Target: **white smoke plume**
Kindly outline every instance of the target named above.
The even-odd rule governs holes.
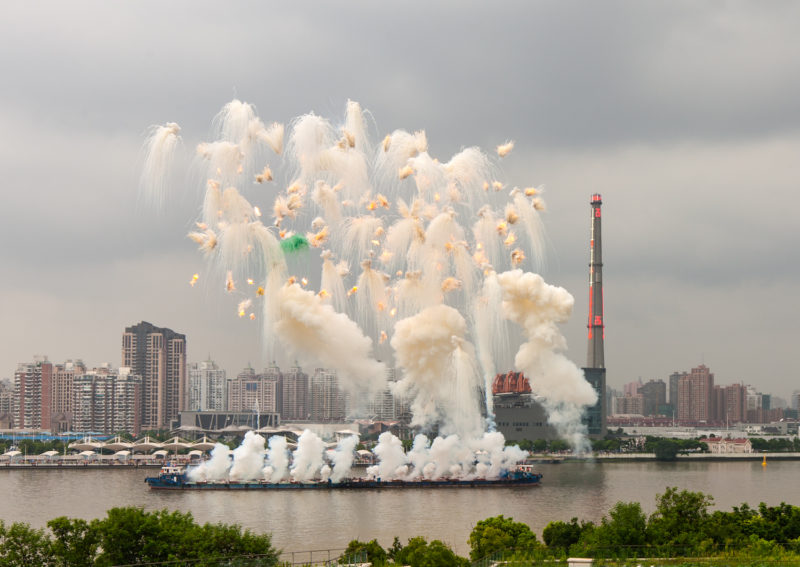
[[[332,482],[337,483],[348,478],[350,476],[355,456],[355,452],[359,439],[357,435],[352,435],[341,440],[333,451],[329,452],[330,459],[333,464],[333,470],[330,478]]]
[[[290,473],[293,479],[298,482],[307,482],[315,478],[319,473],[324,463],[323,457],[325,449],[325,443],[321,438],[310,430],[305,429],[299,438],[297,447],[293,454],[293,461],[290,469]]]
[[[407,459],[400,439],[389,432],[384,432],[379,436],[378,443],[372,451],[378,459],[378,464],[367,468],[367,474],[372,477],[383,480],[390,480],[398,478],[403,478],[408,474]]]
[[[379,478],[383,481],[400,480],[411,481],[416,480],[461,479],[468,480],[477,478],[498,479],[527,457],[527,453],[516,446],[506,447],[504,436],[500,432],[487,433],[480,437],[465,440],[456,435],[435,438],[432,443],[425,435],[420,434],[415,437],[412,448],[408,453],[404,453],[399,439],[388,431],[381,435],[373,452],[378,459],[378,464],[367,469],[367,475],[372,478]]]
[[[438,305],[426,309],[411,317],[397,322],[391,344],[395,351],[396,364],[404,370],[403,377],[395,386],[395,394],[411,396],[413,400],[414,425],[431,426],[439,422],[443,433],[457,433],[463,436],[479,435],[483,428],[478,395],[482,380],[476,366],[472,347],[466,340],[467,325],[462,315],[454,308],[444,305]]]
[[[376,393],[382,389],[386,373],[385,365],[371,358],[372,341],[363,334],[357,325],[344,314],[338,313],[317,295],[295,283],[280,288],[274,300],[278,303],[275,308],[277,315],[274,328],[280,341],[298,355],[311,357],[324,366],[337,370],[343,387],[346,391],[354,393],[359,392]]]
[[[549,285],[537,274],[514,270],[499,274],[498,280],[503,291],[503,312],[506,317],[523,328],[527,341],[521,345],[515,358],[515,368],[531,378],[532,391],[544,399],[551,423],[568,439],[577,451],[585,450],[585,427],[580,422],[580,416],[583,409],[597,402],[597,393],[585,379],[581,370],[561,353],[566,349],[566,341],[556,325],[567,321],[572,312],[574,298],[562,288]]]
[[[148,203],[159,210],[163,205],[167,188],[167,181],[168,169],[171,165],[175,149],[180,139],[180,127],[175,123],[171,122],[161,126],[153,126],[150,131],[150,135],[145,144],[145,159],[142,171],[140,183],[143,195]]]
[[[188,475],[190,480],[199,482],[206,481],[224,480],[228,478],[228,473],[231,466],[231,451],[229,447],[221,443],[216,443],[212,450],[210,459],[202,463],[198,466],[189,470]]]
[[[239,447],[233,450],[233,463],[230,470],[229,477],[231,481],[244,481],[258,479],[263,476],[263,472],[265,452],[265,439],[261,435],[257,434],[252,431],[248,431]]]
[[[267,463],[263,470],[264,478],[271,483],[277,483],[283,481],[288,477],[290,460],[287,439],[282,436],[272,436],[269,440],[269,447]]]

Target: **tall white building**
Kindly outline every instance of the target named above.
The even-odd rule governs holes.
[[[226,392],[227,383],[225,370],[218,367],[215,362],[210,359],[202,362],[190,363],[188,371],[188,411],[223,411],[227,409]]]
[[[117,370],[109,368],[96,368],[74,376],[73,383],[73,414],[72,423],[74,431],[83,432],[95,432],[109,434],[124,432],[137,436],[140,431],[138,419],[142,401],[142,381],[140,377],[131,374],[130,368],[124,367]]]

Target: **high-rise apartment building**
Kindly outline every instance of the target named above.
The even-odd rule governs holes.
[[[73,430],[80,432],[92,432],[110,434],[126,432],[137,436],[140,432],[139,419],[141,412],[141,377],[131,375],[129,367],[116,370],[106,368],[98,368],[75,375],[73,382]]]
[[[640,393],[639,389],[642,385],[641,377],[638,380],[627,383],[623,385],[623,390],[624,396],[634,396]]]
[[[258,376],[252,368],[248,367],[235,378],[228,381],[227,385],[228,411],[233,412],[245,412],[276,413],[278,406],[278,397],[280,370],[274,365]]]
[[[310,379],[310,394],[309,398],[310,420],[318,422],[338,422],[345,420],[346,410],[345,397],[339,386],[338,378],[335,371],[317,368]]]
[[[409,422],[411,418],[410,401],[394,394],[391,387],[397,380],[395,368],[387,368],[387,387],[374,398],[370,402],[367,406],[367,417],[378,420],[385,421],[398,421]]]
[[[51,404],[53,365],[44,357],[36,357],[33,362],[18,364],[14,377],[14,407],[13,412],[15,428],[40,429],[51,430]]]
[[[86,367],[81,360],[68,360],[61,364],[55,364],[53,368],[51,405],[52,421],[51,425],[53,430],[64,431],[72,430],[74,377],[86,373]]]
[[[127,432],[137,437],[141,430],[139,418],[142,413],[142,376],[132,374],[130,368],[124,367],[117,370],[113,393],[113,404],[112,433]]]
[[[14,387],[12,381],[3,378],[0,382],[0,428],[7,429],[13,428],[14,392]]]
[[[646,383],[639,386],[638,393],[643,398],[643,415],[648,416],[659,415],[660,409],[666,405],[666,383],[662,380],[651,380]]]
[[[644,410],[644,397],[640,394],[633,395],[625,395],[614,399],[615,411],[616,414],[627,415],[645,415]]]
[[[280,413],[282,421],[303,420],[308,420],[310,415],[308,404],[309,382],[309,376],[298,366],[294,366],[287,371],[282,373],[281,388],[281,406]]]
[[[142,376],[142,401],[140,422],[142,429],[169,429],[173,423],[178,421],[180,411],[185,409],[187,380],[186,365],[186,337],[169,329],[156,327],[148,322],[140,322],[139,324],[126,328],[122,340],[122,366],[131,368],[131,374]]]
[[[112,430],[111,418],[112,412],[113,389],[111,377],[107,373],[93,370],[74,377],[73,427],[75,431],[86,433],[105,433]]]
[[[723,394],[722,399],[722,403],[718,406],[717,415],[717,419],[721,422],[728,424],[742,423],[747,421],[747,390],[746,386],[740,384],[722,387]]]
[[[227,393],[227,383],[225,370],[218,367],[216,363],[210,359],[206,361],[191,363],[188,369],[188,411],[202,411],[206,410],[221,411],[227,409],[226,399]]]
[[[677,412],[679,420],[685,422],[707,422],[715,419],[714,404],[714,376],[706,366],[702,364],[679,378],[678,383],[678,403]]]
[[[677,412],[678,400],[678,383],[681,377],[686,375],[686,373],[677,372],[673,372],[669,377],[669,396],[668,401],[672,406],[673,410]]]

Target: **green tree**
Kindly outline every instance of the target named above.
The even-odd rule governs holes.
[[[607,549],[619,550],[622,548],[643,546],[646,542],[647,519],[638,502],[628,503],[618,502],[609,512],[609,517],[604,517],[594,532],[595,544],[599,547]]]
[[[445,544],[439,540],[434,540],[428,543],[424,537],[410,538],[407,545],[402,547],[396,554],[395,563],[399,565],[407,565],[411,567],[465,567],[470,564],[466,559],[458,556]]]
[[[486,557],[495,552],[507,549],[533,549],[539,545],[535,535],[526,524],[518,522],[500,515],[479,521],[473,529],[469,536],[470,552],[470,559],[474,561]]]
[[[702,493],[683,490],[679,491],[676,487],[668,487],[664,493],[657,496],[657,503],[656,510],[650,517],[648,523],[648,534],[650,541],[656,544],[664,544],[675,546],[693,547],[705,538],[709,516],[708,509],[713,501],[713,497]]]
[[[64,517],[58,517],[46,523],[53,536],[51,551],[58,564],[72,567],[93,566],[98,549],[99,540],[95,524],[91,524],[81,519],[71,519]]]
[[[52,555],[51,550],[51,540],[44,530],[31,528],[28,524],[15,522],[8,529],[0,519],[0,567],[27,567],[36,566],[49,567],[58,565]]]
[[[573,545],[578,543],[584,530],[588,524],[584,523],[579,524],[577,518],[573,517],[569,523],[561,521],[551,521],[544,529],[542,535],[545,545],[552,550],[557,552],[566,554]]]
[[[674,441],[670,439],[660,439],[653,444],[653,451],[657,460],[662,461],[675,461],[679,450],[679,445]]]
[[[235,525],[207,524],[200,526],[195,523],[191,513],[171,512],[166,510],[147,512],[140,508],[127,507],[110,509],[106,518],[95,523],[94,527],[97,531],[102,552],[96,561],[97,565],[133,564],[163,561],[209,559],[247,555],[263,556],[260,564],[273,565],[277,563],[277,551],[272,547],[270,535],[256,535]]]
[[[556,439],[549,442],[549,450],[552,452],[556,452],[565,451],[571,448],[570,447],[569,444],[565,441],[561,439]]]
[[[377,540],[374,539],[366,543],[358,540],[351,540],[340,558],[340,563],[344,561],[349,562],[355,561],[359,563],[370,562],[373,566],[378,567],[385,565],[387,558],[387,552],[378,544]],[[360,559],[361,554],[365,556],[365,559]]]

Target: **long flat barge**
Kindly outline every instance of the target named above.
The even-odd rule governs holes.
[[[337,482],[319,480],[306,482],[285,482],[273,483],[266,481],[192,481],[187,477],[185,469],[168,465],[163,467],[158,477],[146,477],[145,481],[151,489],[160,490],[300,490],[379,489],[425,488],[473,488],[515,486],[538,486],[543,474],[533,472],[529,465],[522,465],[496,478],[483,478],[461,479],[452,478],[438,479],[394,480],[389,481],[367,478],[350,478]]]

